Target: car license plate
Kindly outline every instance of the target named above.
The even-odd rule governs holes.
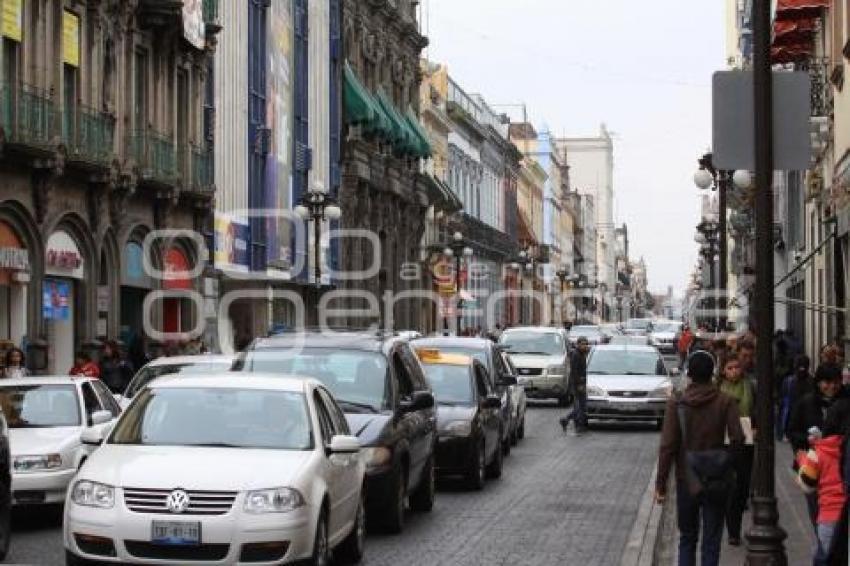
[[[623,404],[618,404],[618,408],[622,411],[627,412],[636,412],[640,411],[643,407],[643,405],[635,403],[621,403]]]
[[[201,541],[201,522],[193,522],[160,521],[153,521],[152,526],[152,542],[156,544],[182,546],[188,546],[199,545]]]

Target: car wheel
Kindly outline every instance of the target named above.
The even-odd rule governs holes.
[[[433,508],[435,497],[435,469],[433,455],[428,461],[423,471],[420,483],[416,490],[410,497],[410,505],[413,510],[419,512],[430,512]]]
[[[365,497],[366,496],[362,495],[356,512],[355,523],[350,534],[343,541],[337,548],[334,553],[336,561],[342,564],[358,564],[362,559],[364,554],[366,530]]]
[[[525,436],[525,416],[523,415],[522,419],[518,428],[517,429],[517,433],[516,435],[519,440],[523,439]]]
[[[310,564],[314,566],[329,566],[331,560],[331,556],[328,537],[326,512],[322,510],[317,523],[312,556]]]
[[[404,524],[404,520],[406,493],[406,475],[404,470],[400,468],[393,478],[392,491],[393,495],[383,511],[383,516],[381,520],[385,532],[392,534],[397,534],[403,531]]]
[[[477,451],[477,457],[470,463],[470,467],[467,472],[467,483],[470,489],[477,490],[483,489],[485,482],[485,459],[486,457],[484,444],[481,442]]]
[[[492,462],[487,466],[486,473],[487,477],[491,479],[497,479],[501,477],[503,468],[504,449],[503,449],[501,437],[499,439],[499,444],[496,448]]]
[[[4,560],[8,553],[11,537],[11,494],[9,490],[4,490],[0,496],[0,561]],[[3,485],[9,485],[9,480]]]

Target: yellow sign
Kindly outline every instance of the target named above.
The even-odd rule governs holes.
[[[22,28],[23,0],[2,0],[2,31],[2,35],[13,40],[20,42],[22,41]]]
[[[68,11],[63,11],[63,62],[74,67],[79,67],[80,61],[80,28],[79,19],[77,15]]]

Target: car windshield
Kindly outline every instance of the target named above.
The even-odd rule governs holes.
[[[643,330],[648,329],[651,325],[651,321],[646,319],[632,319],[627,322],[626,328],[630,329]]]
[[[388,406],[389,391],[387,384],[388,365],[384,356],[378,353],[358,350],[334,350],[323,348],[307,348],[295,352],[280,350],[261,350],[249,352],[240,364],[241,371],[285,374],[317,378],[333,393],[345,412],[380,411]]]
[[[176,364],[148,365],[139,370],[131,381],[123,395],[128,398],[133,398],[142,388],[155,379],[163,375],[178,374],[192,374],[215,373],[229,370],[233,363],[222,361],[208,361],[200,363],[196,362]]]
[[[76,385],[34,385],[6,386],[0,387],[0,408],[5,416],[10,429],[25,428],[70,427],[81,425],[81,416]]]
[[[306,450],[312,448],[312,437],[304,394],[294,392],[219,388],[154,388],[143,389],[134,403],[120,419],[109,441],[112,445],[189,446]]]
[[[588,374],[615,375],[662,375],[666,374],[663,361],[655,351],[641,351],[622,349],[595,349],[590,357],[587,370]]]
[[[565,348],[562,336],[554,332],[531,332],[516,331],[512,332],[505,332],[499,342],[505,346],[510,354],[522,354],[559,355],[565,353]]]
[[[471,376],[468,366],[464,365],[436,364],[424,364],[424,369],[432,388],[436,400],[439,404],[456,405],[454,404],[471,405],[474,401]]]

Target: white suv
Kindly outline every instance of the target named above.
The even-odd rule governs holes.
[[[65,509],[64,542],[68,564],[97,563],[131,564],[158,561],[230,564],[248,562],[287,564],[307,559],[317,564],[327,564],[333,547],[338,557],[354,563],[362,556],[365,531],[365,517],[362,487],[365,469],[358,440],[351,436],[342,412],[326,388],[317,381],[244,374],[237,380],[220,375],[162,377],[141,390],[104,442],[71,483]],[[87,442],[99,442],[97,435],[89,435]]]

